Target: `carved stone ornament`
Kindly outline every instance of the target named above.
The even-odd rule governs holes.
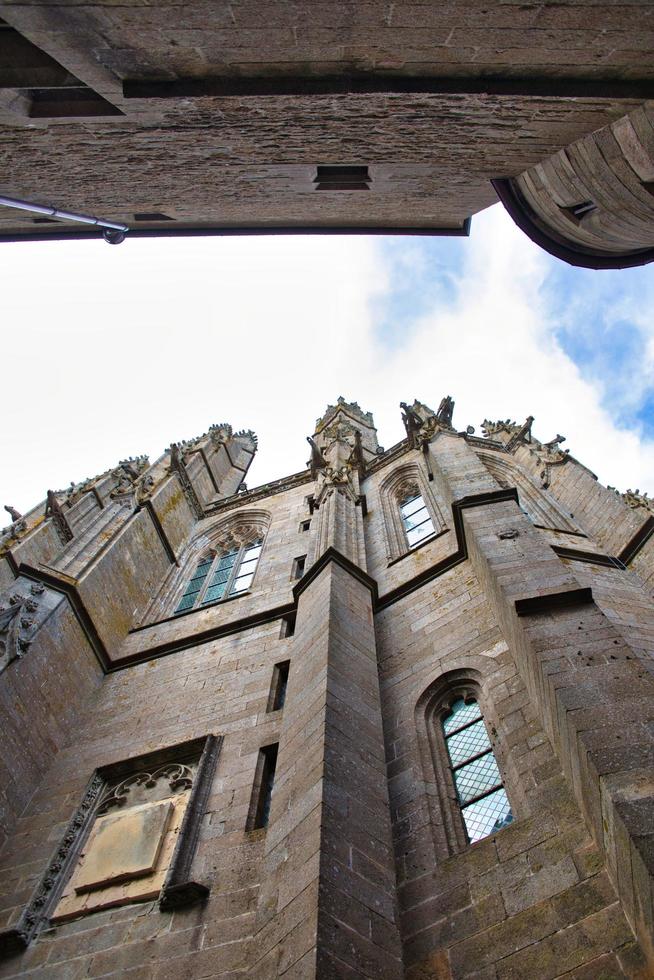
[[[11,953],[28,946],[38,931],[46,922],[58,897],[61,886],[76,856],[81,842],[87,829],[99,795],[105,783],[101,775],[95,774],[88,785],[81,803],[70,822],[56,851],[29,902],[23,911],[16,925],[0,934],[0,953]]]
[[[319,508],[326,497],[335,492],[346,495],[355,505],[358,499],[358,494],[352,479],[353,469],[349,462],[339,466],[328,465],[319,472],[317,480],[318,485],[315,497],[315,506]]]
[[[5,528],[0,533],[0,546],[11,547],[12,543],[18,540],[27,532],[28,528],[26,519],[21,517]]]
[[[530,414],[527,418],[524,424],[516,431],[512,435],[508,442],[506,447],[509,452],[516,448],[519,444],[524,443],[530,444],[532,441],[532,437],[531,430],[534,419]]]
[[[179,763],[172,763],[151,771],[142,771],[132,774],[113,786],[108,786],[102,795],[97,812],[100,816],[116,808],[120,808],[126,805],[136,805],[152,795],[149,791],[154,790],[159,782],[165,783],[164,792],[182,792],[192,787],[195,770],[188,765]]]
[[[212,444],[217,447],[226,443],[232,438],[232,427],[227,423],[218,423],[210,426],[208,431]]]
[[[620,495],[627,505],[632,509],[642,508],[654,514],[654,498],[650,498],[646,492],[642,493],[637,489],[634,491],[629,489]]]
[[[147,457],[139,457],[138,461],[145,460],[144,465],[137,468],[133,467],[126,468],[123,462],[113,473],[118,481],[116,487],[108,494],[112,500],[122,500],[132,497],[136,505],[140,505],[150,498],[155,486],[154,477],[146,471],[149,465]]]
[[[398,484],[394,489],[394,495],[397,501],[400,505],[407,500],[421,493],[418,481],[408,478]]]
[[[204,517],[204,511],[187,472],[185,464],[181,456],[180,446],[174,443],[170,447],[170,472],[178,475],[182,489],[191,510],[195,517],[199,520]]]
[[[171,761],[117,778],[105,770],[94,773],[60,843],[16,924],[0,932],[0,955],[12,954],[27,947],[54,912],[66,883],[77,864],[82,849],[96,817],[117,807],[139,804],[141,795],[154,800],[190,790],[190,794],[160,897],[160,907],[164,909],[180,907],[204,900],[209,892],[209,887],[193,878],[193,860],[223,737],[208,735],[194,741],[193,762],[186,753],[183,761]]]
[[[67,520],[57,496],[55,492],[48,490],[46,500],[45,519],[51,519],[59,537],[63,544],[65,544],[72,540],[74,535]]]
[[[505,420],[492,421],[485,419],[481,426],[484,437],[489,439],[503,431],[511,435],[519,431],[520,427],[516,422],[509,419]]]
[[[254,431],[250,429],[246,430],[238,430],[234,435],[234,439],[245,439],[251,442],[255,449],[255,451],[258,446],[258,438]]]
[[[353,448],[355,444],[355,434],[357,430],[349,421],[342,419],[333,422],[322,430],[322,435],[326,440],[331,441],[338,440],[346,442]]]
[[[320,433],[338,411],[342,409],[359,418],[365,423],[372,427],[374,424],[372,413],[363,411],[357,402],[347,402],[342,396],[338,396],[336,405],[328,405],[324,415],[316,420],[316,432]]]
[[[214,540],[214,544],[216,552],[225,552],[237,548],[245,547],[256,543],[262,541],[265,536],[267,528],[266,525],[254,522],[250,523],[240,524],[224,529]]]
[[[438,431],[453,431],[452,420],[455,401],[448,395],[441,400],[436,414],[425,404],[415,400],[411,406],[404,402],[399,403],[403,411],[402,418],[409,444],[413,448],[421,448],[425,443],[429,442]]]
[[[311,449],[311,457],[308,465],[310,466],[312,475],[315,478],[317,471],[324,469],[327,465],[327,461],[323,454],[323,450],[320,448],[312,437],[306,437]]]
[[[43,618],[35,615],[39,611],[45,588],[41,583],[32,583],[27,594],[13,592],[4,602],[0,600],[0,674],[4,671],[12,661],[21,658],[31,645]],[[47,613],[49,609],[42,610]]]

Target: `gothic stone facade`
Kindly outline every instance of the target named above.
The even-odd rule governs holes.
[[[645,495],[606,488],[555,439],[542,444],[527,423],[485,422],[482,436],[453,428],[451,398],[434,412],[421,402],[403,406],[407,438],[384,452],[378,445],[372,416],[340,398],[316,424],[306,470],[250,491],[242,483],[256,449],[255,435],[218,425],[151,464],[141,457],[59,493],[24,517],[17,515],[2,537],[0,631],[4,848],[1,853],[0,976],[179,978],[464,978],[646,978],[654,971],[654,609],[652,602],[654,509]],[[452,729],[478,739],[457,769]],[[465,793],[462,781],[479,765],[496,774]],[[474,818],[494,799],[499,817],[474,830]]]

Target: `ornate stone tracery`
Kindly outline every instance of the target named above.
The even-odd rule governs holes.
[[[192,788],[195,772],[195,767],[187,764],[171,763],[152,770],[142,770],[129,776],[114,784],[106,787],[100,799],[97,812],[100,816],[114,809],[136,805],[150,799],[158,799],[162,794],[166,795],[183,792]]]
[[[193,485],[188,475],[183,457],[181,448],[179,444],[172,443],[170,447],[170,457],[169,472],[177,474],[185,497],[193,514],[198,520],[203,518],[204,514],[204,510]]]
[[[73,532],[64,513],[62,506],[55,492],[48,490],[46,500],[45,519],[51,519],[62,543],[66,544],[73,539]]]
[[[38,628],[38,622],[34,614],[38,611],[41,598],[46,590],[42,583],[32,583],[29,588],[29,594],[13,593],[9,596],[7,603],[0,606],[0,673],[6,669],[13,660],[19,659],[29,649]]]

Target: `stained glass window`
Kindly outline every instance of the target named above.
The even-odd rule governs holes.
[[[210,605],[227,597],[247,591],[252,582],[262,548],[262,541],[258,540],[241,547],[236,547],[219,555],[203,558],[197,566],[175,610],[175,614],[200,606]]]
[[[459,698],[451,706],[449,714],[441,721],[458,800],[469,841],[473,843],[497,831],[511,822],[513,818],[511,809],[478,703],[474,700]]]
[[[412,494],[402,500],[400,504],[400,511],[410,549],[424,539],[434,534],[434,526],[421,494]]]

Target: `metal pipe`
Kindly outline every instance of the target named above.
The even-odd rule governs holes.
[[[93,225],[103,229],[103,236],[106,241],[112,244],[118,244],[124,241],[125,235],[129,230],[129,226],[123,223],[114,222],[92,216],[61,210],[53,207],[4,196],[0,196],[0,205],[44,215],[52,218],[78,222]]]

